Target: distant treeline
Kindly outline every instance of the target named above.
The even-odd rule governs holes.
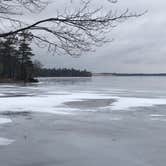
[[[62,68],[64,69],[54,69],[56,68],[50,69],[46,68],[42,68],[38,70],[37,75],[37,76],[42,77],[91,77],[92,75],[92,73],[86,70],[78,70],[71,68],[73,69]]]
[[[113,76],[166,76],[166,73],[112,73]]]
[[[123,77],[128,76],[166,76],[166,73],[96,73],[92,75],[97,76],[125,76]]]

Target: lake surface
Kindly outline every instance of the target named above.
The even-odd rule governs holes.
[[[166,160],[165,156],[166,152],[166,86],[166,77],[94,77],[90,78],[40,78],[40,82],[36,84],[0,84],[0,163],[4,166],[72,166],[83,166],[87,165],[92,166],[110,165],[123,166],[165,166]]]

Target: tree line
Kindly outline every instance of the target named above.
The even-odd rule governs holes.
[[[50,69],[44,68],[40,68],[37,73],[37,76],[42,77],[91,77],[92,75],[92,73],[86,70],[78,70],[71,68],[73,69],[62,68],[64,69],[54,69],[56,68]]]
[[[32,61],[32,57],[35,55],[32,52],[32,50],[30,44],[32,40],[31,34],[27,31],[24,31],[17,35],[11,35],[0,39],[0,79],[8,79],[12,80],[29,82],[30,81],[38,81],[34,79],[34,65]]]

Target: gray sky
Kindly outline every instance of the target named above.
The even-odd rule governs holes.
[[[134,19],[129,20],[124,23],[119,24],[108,36],[115,39],[114,42],[106,44],[106,45],[100,48],[96,48],[96,52],[86,53],[79,58],[73,58],[69,56],[55,56],[49,55],[47,51],[35,47],[36,59],[38,59],[47,67],[62,67],[83,69],[85,68],[94,72],[166,72],[166,16],[166,9],[165,11],[166,1],[164,0],[133,0],[135,1],[127,0],[119,0],[119,2],[113,8],[122,9],[128,8],[133,11],[137,11],[139,12],[147,9],[148,13],[140,18]],[[56,3],[55,8],[52,4],[43,14],[44,16],[48,15],[48,16],[52,15],[56,8],[60,9],[66,6],[64,2],[66,0],[61,0],[60,2]],[[95,0],[97,5],[101,5],[101,0]]]

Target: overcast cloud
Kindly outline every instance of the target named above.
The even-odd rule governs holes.
[[[96,52],[86,53],[79,58],[74,58],[67,56],[53,56],[47,52],[39,48],[35,48],[36,55],[36,59],[38,59],[47,67],[63,67],[83,69],[85,68],[94,72],[166,72],[166,21],[166,12],[165,8],[166,4],[166,1],[162,0],[133,0],[118,0],[120,1],[116,4],[116,8],[123,9],[128,8],[134,11],[142,11],[147,9],[148,13],[141,17],[136,19],[132,19],[120,24],[111,32],[110,37],[115,39],[114,42],[107,44],[101,48],[96,48]],[[56,5],[52,5],[42,14],[46,17],[52,15],[56,8],[60,9],[66,6],[63,0]],[[95,4],[101,4],[101,0],[96,0],[94,1],[99,2]]]

